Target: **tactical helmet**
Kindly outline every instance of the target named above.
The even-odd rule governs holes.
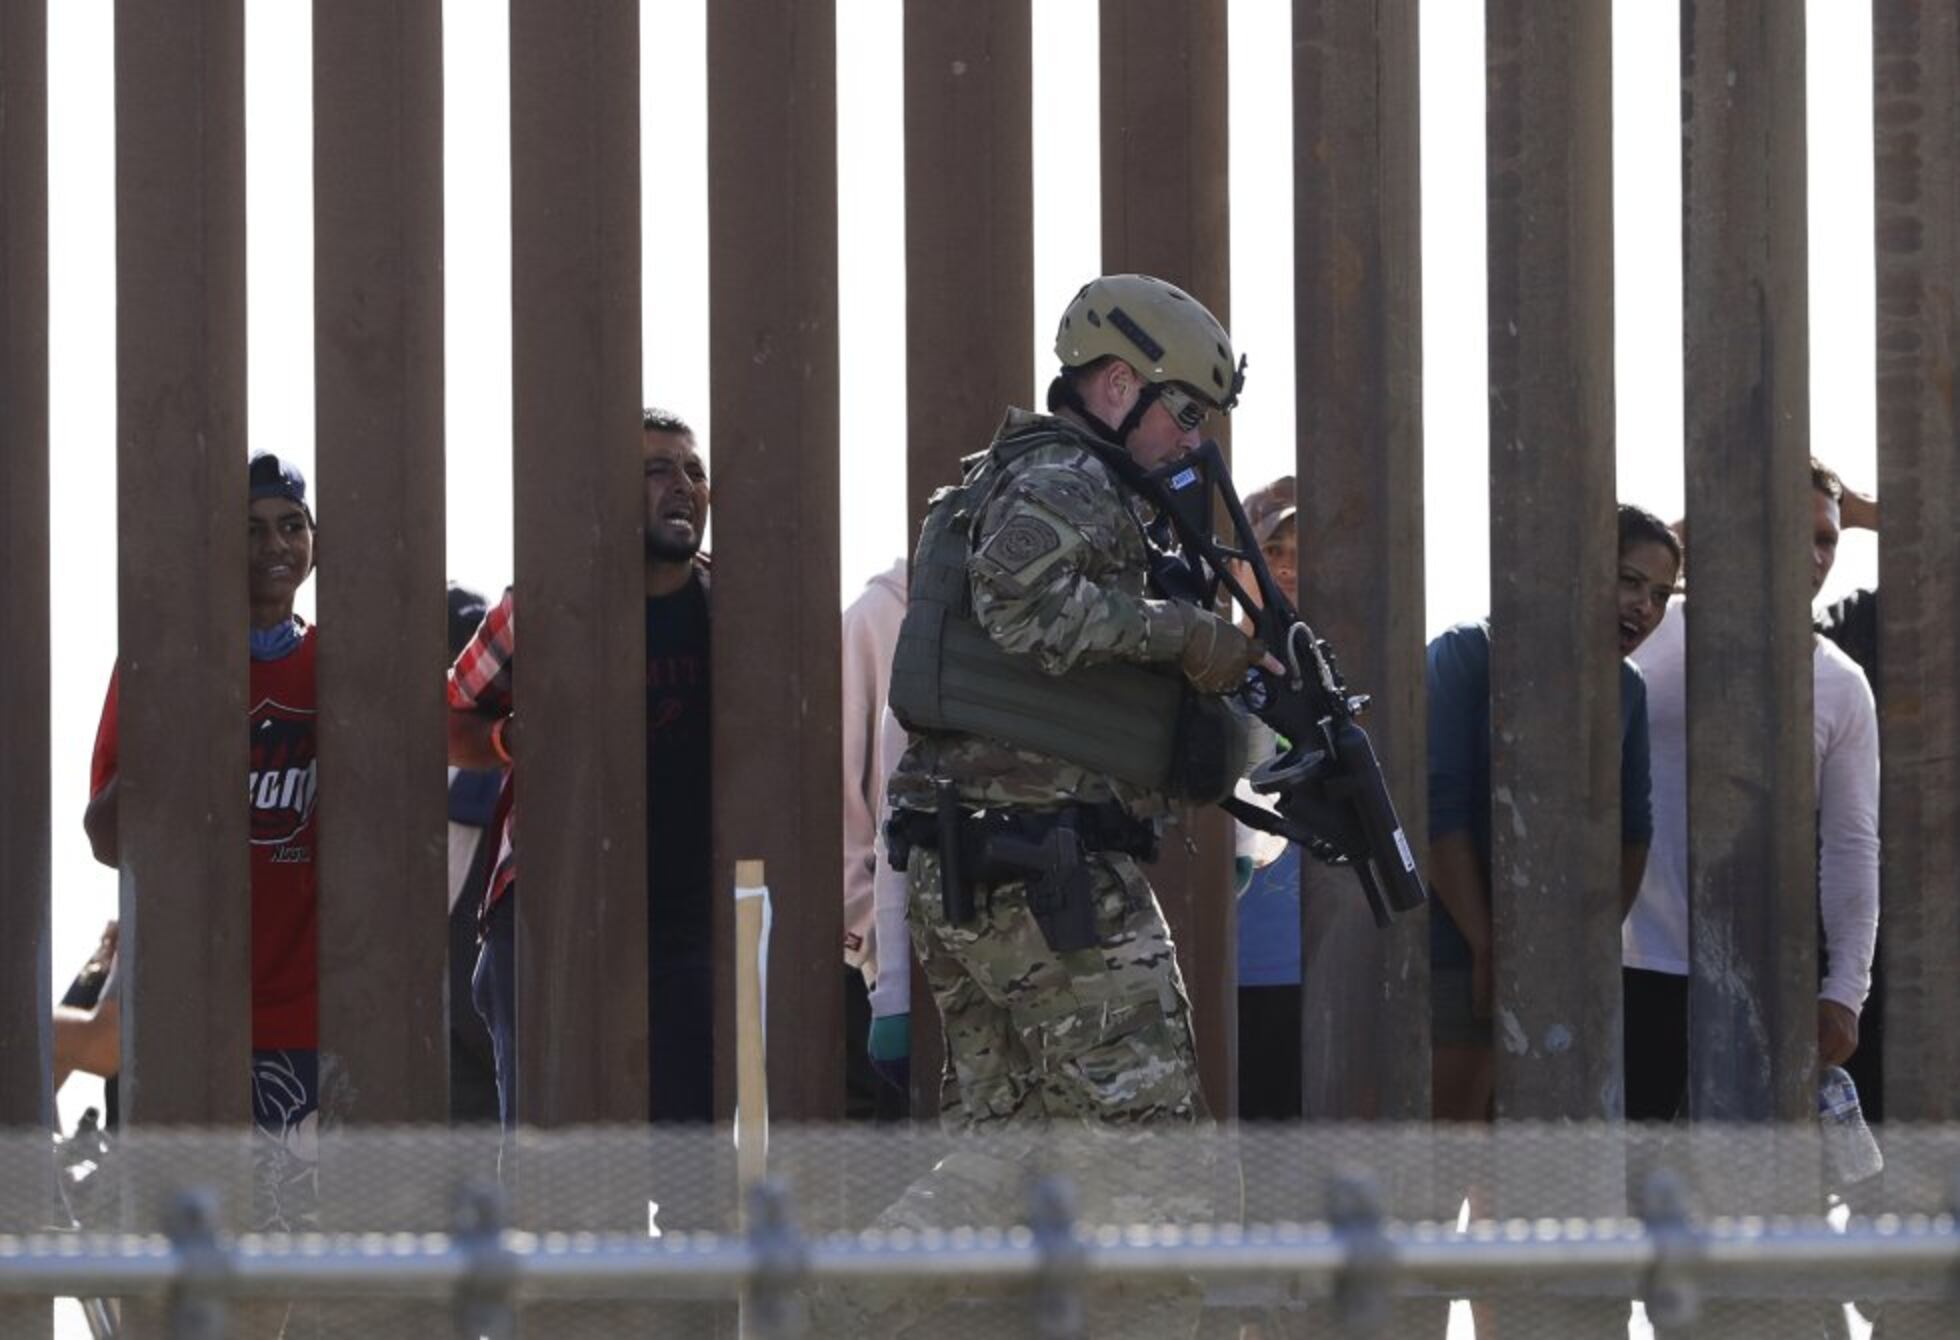
[[[1103,276],[1082,287],[1063,315],[1056,335],[1056,354],[1065,368],[1082,367],[1110,354],[1124,359],[1153,384],[1178,383],[1218,410],[1229,411],[1236,405],[1244,378],[1244,361],[1235,357],[1228,332],[1200,302],[1172,284],[1144,274]]]

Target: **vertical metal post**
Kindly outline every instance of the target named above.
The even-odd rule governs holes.
[[[1615,460],[1612,115],[1612,3],[1598,0],[1548,6],[1528,0],[1488,0],[1485,7],[1491,594],[1489,723],[1496,1112],[1505,1121],[1601,1121],[1622,1115],[1620,669],[1615,639]],[[1614,1304],[1546,1297],[1503,1301],[1504,1328],[1519,1333],[1596,1334],[1619,1322]],[[1534,1205],[1541,1213],[1619,1214],[1619,1158],[1609,1155],[1557,1168],[1555,1196]],[[1522,1184],[1499,1152],[1496,1213],[1512,1213],[1509,1190]]]
[[[770,873],[774,913],[767,998],[771,1113],[777,1118],[808,1121],[840,1118],[843,1104],[840,722],[835,6],[833,0],[730,0],[710,6],[708,18],[712,403],[716,550],[713,637],[715,870],[719,890],[730,887],[736,857],[764,859]],[[732,1058],[730,955],[718,953],[718,1054]],[[717,944],[729,944],[733,903],[717,899]],[[717,1085],[724,1111],[732,1098],[732,1076],[724,1063]]]
[[[1032,25],[1030,0],[972,6],[908,0],[904,11],[908,447],[907,514],[915,533],[931,490],[956,478],[959,457],[984,448],[1006,405],[1029,406],[1037,389],[1029,381],[1033,362]]]
[[[1960,435],[1954,411],[1955,350],[1960,344],[1954,285],[1960,257],[1960,16],[1950,4],[1908,0],[1874,0],[1879,485],[1884,515],[1881,543],[1881,671],[1883,915],[1889,996],[1886,1040],[1887,1117],[1924,1122],[1960,1119],[1960,977],[1952,947],[1960,941],[1960,900],[1953,896],[1960,859],[1960,651],[1960,536]]]
[[[1688,648],[1691,976],[1690,1106],[1695,1117],[1716,1120],[1799,1120],[1815,1111],[1816,866],[1809,560],[1807,260],[1804,13],[1780,0],[1684,5],[1682,22],[1686,497],[1690,542]]]
[[[316,419],[325,564],[320,580],[319,747],[328,818],[320,837],[320,982],[323,1066],[346,1074],[350,1106],[333,1117],[356,1122],[443,1122],[448,1115],[443,767],[443,353],[441,9],[438,0],[355,0],[314,7]]]
[[[133,1124],[242,1123],[249,1113],[250,925],[246,775],[247,605],[243,514],[246,504],[243,12],[240,0],[118,0],[115,17],[120,709],[119,792],[123,990],[121,1088],[125,1119]]]
[[[638,4],[633,0],[511,0],[511,92],[515,556],[521,644],[514,689],[526,747],[517,771],[521,859],[517,914],[520,1116],[528,1125],[645,1120],[648,1113],[644,641],[642,533],[639,80]]]
[[[517,1320],[511,1288],[516,1271],[513,1254],[503,1244],[502,1233],[507,1221],[507,1207],[502,1192],[497,1187],[471,1184],[458,1191],[451,1211],[456,1247],[469,1264],[456,1289],[451,1309],[458,1340],[507,1340],[515,1333]]]
[[[1296,456],[1303,521],[1301,606],[1317,631],[1338,647],[1346,676],[1374,697],[1366,723],[1393,789],[1398,814],[1413,840],[1426,831],[1421,375],[1418,6],[1411,0],[1356,6],[1322,0],[1297,0],[1293,9],[1297,396],[1300,433]],[[1430,1111],[1427,917],[1410,915],[1385,934],[1374,927],[1349,871],[1303,866],[1303,1068],[1306,1115],[1326,1119],[1425,1120]]]
[[[743,1215],[744,1231],[755,1254],[755,1264],[738,1301],[738,1332],[742,1340],[765,1337],[793,1337],[804,1333],[806,1317],[798,1286],[806,1272],[806,1248],[794,1218],[792,1198],[787,1184],[769,1177],[747,1189]]]
[[[1032,21],[1030,0],[978,5],[908,0],[904,10],[907,348],[907,540],[917,535],[930,491],[957,479],[959,457],[984,448],[1006,405],[1034,406],[1029,371],[1033,363]],[[943,1043],[923,975],[915,973],[912,1018],[913,1115],[922,1118],[937,1112]]]
[[[0,784],[0,1006],[0,1130],[52,1126],[50,917],[51,911],[50,682],[48,332],[48,173],[46,7],[44,0],[0,0],[0,245],[0,479],[0,639],[20,652],[0,659],[0,757],[8,760]],[[51,1333],[51,1310],[43,1298],[0,1300],[0,1333],[43,1337]],[[24,1221],[41,1207],[30,1203],[13,1217]],[[52,1194],[44,1171],[39,1184]]]
[[[1087,1250],[1077,1233],[1077,1199],[1073,1185],[1052,1175],[1035,1182],[1030,1189],[1029,1226],[1040,1260],[1034,1292],[1034,1321],[1037,1334],[1048,1340],[1075,1340],[1086,1333],[1086,1313],[1083,1287]]]
[[[1492,903],[1495,958],[1497,1109],[1502,1118],[1545,1120],[1606,1119],[1620,1114],[1620,669],[1614,642],[1615,565],[1611,3],[1595,0],[1555,6],[1493,0],[1486,6],[1490,377]]]
[[[206,1188],[193,1188],[177,1191],[164,1211],[165,1230],[181,1263],[164,1308],[170,1340],[220,1340],[226,1334],[229,1309],[224,1284],[231,1265],[226,1251],[217,1241],[221,1210],[216,1196]],[[137,1333],[153,1333],[146,1324]]]
[[[48,190],[46,8],[42,0],[8,0],[0,6],[0,270],[0,508],[0,640],[16,652],[0,659],[0,757],[6,761],[0,792],[0,990],[0,1128],[46,1125],[53,1119],[50,1077],[50,674],[48,360]]]
[[[1101,46],[1102,270],[1147,273],[1179,285],[1206,304],[1228,329],[1230,287],[1227,110],[1227,25],[1225,0],[1104,0],[1100,6]],[[1236,905],[1231,893],[1232,828],[1222,811],[1191,811],[1185,823],[1171,832],[1165,857],[1149,870],[1151,881],[1171,927],[1192,1006],[1204,1092],[1213,1114],[1224,1118],[1236,1112]],[[1228,423],[1216,428],[1221,443],[1229,446]]]

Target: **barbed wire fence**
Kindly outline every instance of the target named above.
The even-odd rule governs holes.
[[[1489,1130],[1303,1126],[981,1141],[904,1128],[820,1127],[771,1131],[769,1177],[744,1190],[726,1131],[604,1130],[559,1132],[327,1131],[320,1140],[318,1229],[268,1234],[250,1222],[259,1154],[249,1134],[147,1131],[111,1145],[11,1136],[0,1142],[0,1297],[90,1299],[94,1333],[202,1340],[221,1335],[467,1336],[660,1334],[757,1336],[1445,1335],[1450,1300],[1471,1299],[1510,1336],[1625,1335],[1633,1299],[1659,1336],[1842,1334],[1849,1302],[1887,1338],[1960,1335],[1960,1127],[1885,1129],[1882,1172],[1837,1188],[1828,1133],[1815,1128],[1500,1127]]]

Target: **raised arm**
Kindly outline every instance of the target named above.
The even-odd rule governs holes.
[[[514,646],[514,595],[507,588],[498,604],[489,610],[473,636],[450,668],[447,680],[447,741],[448,763],[460,767],[491,769],[508,765],[517,753],[518,733],[512,694]]]
[[[498,753],[493,738],[493,732],[500,734],[505,751],[514,759],[517,751],[518,724],[515,715],[492,717],[473,708],[452,706],[447,717],[447,742],[448,762],[453,766],[477,769],[494,769],[504,767],[510,761]]]
[[[1006,651],[1032,655],[1045,670],[1059,675],[1076,665],[1116,659],[1159,661],[1176,658],[1182,647],[1182,633],[1173,627],[1167,605],[1093,580],[1088,568],[1096,554],[1118,548],[1120,527],[1133,526],[1112,486],[1073,466],[1033,466],[1010,484],[982,517],[968,565],[976,616],[987,633]]]
[[[83,817],[83,827],[95,859],[109,868],[119,868],[119,779],[112,776],[104,786],[89,799]]]
[[[1227,619],[1182,601],[1152,599],[1094,579],[1089,567],[1095,554],[1115,552],[1123,542],[1119,532],[1136,525],[1113,486],[1073,466],[1035,466],[1012,484],[984,515],[968,565],[975,613],[983,629],[1003,650],[1032,656],[1045,671],[1058,675],[1077,665],[1113,660],[1174,663],[1201,692],[1220,693],[1237,686],[1261,648]]]

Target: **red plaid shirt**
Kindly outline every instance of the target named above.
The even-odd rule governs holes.
[[[497,605],[490,610],[447,674],[447,700],[452,710],[472,711],[490,718],[508,717],[513,709],[512,668],[514,649],[514,604],[512,590],[507,588]],[[508,891],[516,876],[515,847],[514,770],[506,770],[498,811],[502,821],[497,866],[483,901],[484,914]]]

